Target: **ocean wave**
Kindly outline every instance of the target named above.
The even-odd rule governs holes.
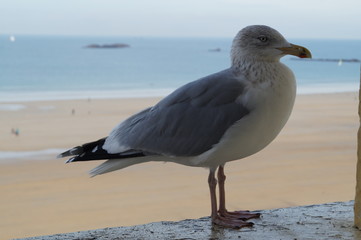
[[[306,84],[298,86],[297,93],[302,95],[307,94],[321,94],[334,93],[349,92],[353,92],[358,91],[360,86],[359,83],[331,83],[329,84]]]
[[[0,111],[18,111],[23,109],[27,107],[26,106],[21,104],[0,104]]]
[[[0,163],[3,163],[14,162],[14,160],[42,160],[49,159],[49,155],[51,159],[55,159],[58,154],[65,151],[65,149],[61,149],[51,148],[53,149],[48,149],[33,151],[0,151]]]
[[[164,89],[142,89],[120,90],[96,91],[97,90],[89,91],[54,91],[16,92],[0,92],[0,102],[7,103],[20,102],[41,101],[64,100],[76,100],[99,99],[107,99],[130,98],[134,98],[157,97],[161,97],[165,96],[175,90],[166,88]]]
[[[9,103],[39,101],[66,100],[80,100],[103,99],[135,98],[158,97],[162,97],[166,96],[176,89],[165,88],[167,89],[142,89],[120,90],[98,91],[94,90],[92,91],[56,91],[28,92],[0,92],[0,102],[5,103]],[[340,92],[351,92],[358,91],[359,87],[359,83],[332,83],[328,84],[299,84],[297,94],[337,93]],[[26,106],[19,104],[0,104],[0,110],[15,111],[23,109]]]

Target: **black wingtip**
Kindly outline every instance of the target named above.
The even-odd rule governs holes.
[[[57,154],[57,158],[61,158],[71,156],[82,154],[84,151],[82,147],[80,146],[76,146],[78,147],[75,147],[58,155]]]
[[[103,148],[106,138],[102,139],[88,143],[73,148],[58,155],[57,158],[72,157],[64,163],[69,163],[81,161],[101,160],[108,159],[119,159],[126,158],[141,157],[145,156],[149,154],[139,150],[133,150],[133,149],[118,153],[109,153],[105,150]]]
[[[73,161],[77,158],[74,157],[69,159],[64,163],[68,164],[67,163],[75,162]]]
[[[56,158],[62,158],[70,156],[72,156],[72,153],[71,155],[70,150],[66,151],[57,155]]]

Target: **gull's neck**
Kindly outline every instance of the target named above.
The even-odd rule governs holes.
[[[276,69],[281,65],[282,65],[279,60],[280,59],[268,59],[256,58],[248,56],[246,57],[236,58],[232,58],[232,67],[231,67],[236,74],[245,76],[252,82],[256,81],[258,82],[262,82],[266,80],[262,78],[269,78],[273,71],[277,71]],[[264,73],[268,72],[268,74]]]
[[[239,56],[237,57],[233,56],[231,57],[232,63],[232,67],[235,68],[242,69],[246,69],[253,65],[260,65],[265,64],[263,65],[271,64],[275,64],[280,63],[280,58],[261,57],[259,56],[256,57],[248,55],[243,55],[245,56]]]

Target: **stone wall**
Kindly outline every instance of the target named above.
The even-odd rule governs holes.
[[[353,216],[353,201],[347,202],[340,202],[298,207],[264,210],[260,211],[262,215],[261,219],[252,220],[255,224],[253,228],[244,228],[239,230],[231,229],[224,229],[211,225],[209,217],[192,220],[185,220],[177,222],[158,222],[135,226],[110,228],[46,236],[27,238],[22,240],[96,240],[150,239],[185,239],[189,240],[208,239],[216,240],[221,239],[235,239],[276,240],[326,240],[361,239],[361,232],[354,227]]]

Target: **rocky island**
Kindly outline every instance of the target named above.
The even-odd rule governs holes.
[[[95,49],[104,48],[129,48],[130,46],[130,45],[122,43],[116,43],[114,44],[91,44],[84,47],[87,48],[91,48]]]

